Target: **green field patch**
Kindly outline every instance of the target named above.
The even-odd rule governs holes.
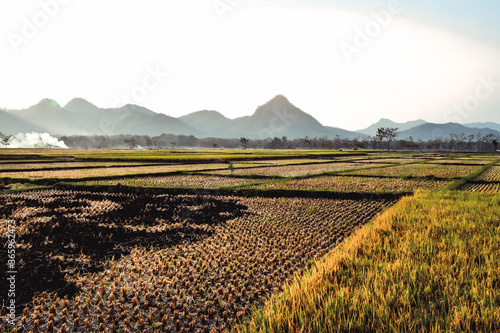
[[[55,149],[0,149],[0,159],[2,154],[6,157],[23,157],[27,159],[31,157],[42,158],[46,157],[53,158],[59,158],[63,157],[84,160],[127,160],[152,161],[162,160],[178,162],[183,161],[206,161],[229,160],[281,159],[284,158],[327,158],[343,156],[353,156],[366,155],[366,152],[354,151],[310,150],[225,150],[218,149],[214,150],[117,150],[109,150],[105,149],[95,150],[85,150],[71,149],[67,150]]]

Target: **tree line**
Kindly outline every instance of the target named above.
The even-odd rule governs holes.
[[[158,136],[136,135],[103,135],[81,136],[58,136],[69,148],[96,149],[114,148],[123,149],[166,149],[187,148],[268,149],[326,149],[330,150],[347,149],[401,150],[412,151],[455,151],[478,152],[494,152],[498,150],[500,141],[500,136],[491,134],[483,135],[466,135],[462,133],[451,133],[447,136],[426,140],[410,137],[402,139],[397,139],[398,134],[398,128],[388,128],[380,127],[374,136],[361,136],[351,139],[344,138],[338,135],[333,138],[323,137],[307,137],[290,139],[285,136],[263,139],[252,139],[244,137],[228,139],[224,138],[198,138],[192,135],[185,135],[163,134]],[[0,134],[0,146],[8,144],[8,136]]]

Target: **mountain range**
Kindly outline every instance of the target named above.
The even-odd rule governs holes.
[[[495,123],[477,123],[460,125],[456,123],[440,124],[427,123],[423,120],[417,120],[404,123],[397,123],[387,119],[382,119],[369,127],[358,131],[349,131],[336,127],[324,126],[312,116],[293,105],[284,95],[277,95],[266,103],[258,107],[252,115],[233,119],[228,118],[216,111],[208,110],[199,111],[177,118],[158,113],[137,105],[129,104],[119,108],[100,108],[81,98],[75,98],[62,107],[53,99],[43,99],[37,104],[23,110],[10,110],[0,109],[0,132],[9,135],[30,132],[46,132],[54,136],[89,135],[114,135],[118,134],[155,136],[165,133],[191,135],[198,137],[236,138],[243,137],[254,139],[285,136],[291,139],[309,137],[327,137],[332,139],[338,136],[349,139],[375,135],[379,127],[397,127],[401,130],[397,138],[432,139],[438,137],[447,137],[450,133],[484,135],[490,133],[500,136],[500,125]]]

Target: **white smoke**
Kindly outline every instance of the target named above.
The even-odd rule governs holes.
[[[6,147],[9,148],[58,148],[69,149],[63,141],[51,136],[47,133],[38,133],[32,132],[30,133],[20,133],[16,135],[11,136],[9,139]]]

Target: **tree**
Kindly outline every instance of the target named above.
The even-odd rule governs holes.
[[[301,139],[302,143],[302,146],[305,148],[307,145],[310,149],[311,147],[311,141],[309,137],[307,136],[304,137],[306,138]]]
[[[341,148],[342,144],[342,138],[339,134],[335,135],[335,137],[333,141],[333,148],[335,149],[337,149]]]
[[[375,139],[377,143],[378,149],[381,149],[382,144],[383,140],[385,137],[385,128],[379,128],[378,127],[377,132],[375,136]]]
[[[4,135],[1,131],[0,133],[0,145],[2,145],[7,146],[9,143],[9,141],[11,137],[11,135],[6,135],[8,136]]]
[[[359,141],[360,137],[358,136],[352,139],[352,143],[353,149],[357,149],[356,150],[358,149]]]
[[[282,148],[285,149],[289,148],[288,145],[288,140],[287,136],[283,136],[281,140],[282,144]]]
[[[282,146],[282,142],[280,138],[276,137],[272,138],[274,139],[269,139],[265,146],[266,149],[278,149]]]
[[[147,137],[146,140],[146,146],[149,148],[147,149],[152,149],[153,145],[153,140],[149,137]]]
[[[500,136],[496,135],[490,133],[485,136],[484,137],[485,140],[493,145],[494,151],[495,153],[498,149],[498,148],[500,141]]]
[[[124,141],[127,145],[129,149],[134,149],[138,147],[137,141],[136,139],[132,137],[133,138],[125,139]]]
[[[389,152],[390,148],[390,144],[399,133],[399,131],[398,133],[399,128],[382,127],[377,129],[377,132],[376,137],[379,141],[381,145],[384,139],[388,140],[387,141],[387,149]]]
[[[399,133],[398,130],[400,129],[396,127],[397,128],[386,128],[386,137],[388,141],[388,145],[387,146],[388,152],[390,149],[390,145],[392,141],[396,138]]]
[[[241,137],[240,139],[241,147],[242,145],[243,149],[247,149],[248,148],[248,144],[249,140],[247,138],[243,137]]]

